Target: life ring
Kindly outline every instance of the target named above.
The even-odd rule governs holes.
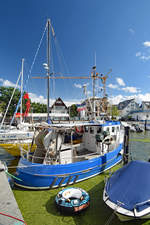
[[[84,190],[80,188],[67,188],[60,191],[55,198],[55,202],[57,207],[59,211],[66,213],[75,213],[80,212],[85,209],[90,205],[90,198],[88,193]]]
[[[84,131],[83,126],[76,126],[75,129],[76,133],[81,134],[83,134]]]

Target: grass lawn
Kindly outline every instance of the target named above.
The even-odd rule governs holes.
[[[141,139],[143,138],[133,138],[129,140],[133,141],[140,142],[150,143],[150,139],[147,138],[143,139],[145,138]]]
[[[150,224],[150,220],[140,220],[128,222],[123,223],[119,221],[117,217],[114,215],[112,220],[108,223],[109,218],[113,215],[113,211],[106,206],[102,199],[105,178],[109,176],[109,171],[95,177],[82,182],[76,184],[71,186],[82,188],[88,192],[90,196],[90,207],[86,210],[77,215],[69,216],[63,215],[58,212],[55,206],[54,201],[56,195],[62,188],[49,190],[39,191],[35,191],[16,189],[13,190],[16,199],[25,221],[26,221],[27,225],[73,225],[119,225],[126,224],[131,225],[135,225]],[[111,170],[113,171],[117,169],[121,166],[120,165]]]

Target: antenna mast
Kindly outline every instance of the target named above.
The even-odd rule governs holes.
[[[50,117],[49,119],[49,106],[50,90],[50,19],[48,19],[47,24],[48,27],[47,32],[47,79],[48,77],[47,82],[47,119],[49,122]]]
[[[22,65],[21,78],[21,99],[20,112],[20,123],[22,123],[22,107],[23,103],[22,99],[23,95],[23,77],[24,63],[24,57],[22,60]]]

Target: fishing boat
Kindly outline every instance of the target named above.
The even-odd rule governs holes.
[[[27,151],[21,147],[21,156],[16,171],[15,178],[15,184],[18,186],[29,189],[44,189],[55,188],[72,184],[82,181],[97,175],[114,166],[122,160],[123,152],[124,132],[124,128],[120,122],[121,121],[113,121],[105,120],[104,117],[99,120],[96,119],[95,112],[95,101],[93,101],[93,107],[90,103],[91,109],[92,120],[88,120],[88,122],[81,122],[52,124],[41,124],[35,128],[40,131],[35,138],[35,143],[37,147],[33,153]],[[49,62],[50,52],[50,47],[48,41],[47,64],[46,63],[47,71],[47,76],[45,77],[47,80],[47,120],[50,121],[49,112],[49,85],[50,79],[63,79],[67,78],[63,76],[57,77],[59,76],[54,77],[50,76],[50,66]],[[95,99],[95,82],[97,78],[103,79],[104,88],[107,76],[99,76],[96,72],[96,66],[94,66],[91,76],[84,78],[93,79],[93,99]],[[78,131],[82,131],[81,142],[74,142],[73,138]],[[49,36],[49,32],[51,25],[50,20],[47,20],[48,36],[47,40],[50,40]],[[105,87],[104,89],[104,99],[106,100]],[[77,79],[80,77],[70,77]],[[68,136],[70,141],[66,141]]]
[[[65,186],[79,182],[97,175],[114,166],[122,160],[123,150],[124,129],[121,126],[119,121],[93,121],[88,123],[68,124],[54,124],[41,127],[42,131],[36,136],[35,141],[37,148],[33,154],[23,149],[21,151],[21,157],[18,164],[15,175],[16,177],[15,184],[21,187],[31,189],[43,189],[54,188],[62,186]],[[77,144],[64,142],[66,133],[72,136],[75,131],[76,126],[80,127],[81,125],[84,132],[82,138],[82,142]],[[38,138],[42,137],[42,139]]]
[[[25,95],[23,95],[23,69],[24,59],[22,59],[22,69],[21,73],[20,73],[11,97],[6,110],[4,116],[0,125],[0,147],[4,148],[5,150],[11,154],[11,155],[16,156],[20,155],[20,150],[19,145],[21,145],[25,148],[28,149],[30,144],[31,144],[34,133],[33,125],[28,123],[23,122],[22,103],[22,98],[27,99],[26,108],[24,115],[25,116],[27,115],[30,107],[30,102],[29,98],[28,93],[25,93]],[[16,89],[20,80],[21,80],[21,95],[13,117],[9,125],[5,125],[4,122],[10,105],[14,95]],[[19,107],[20,107],[20,112],[19,114],[20,120],[17,126],[12,126],[13,121]]]
[[[126,221],[134,219],[146,219],[150,218],[150,164],[149,162],[141,161],[132,161],[117,171],[110,177],[106,183],[103,195],[103,199],[106,204],[112,209],[113,209],[115,213],[119,218],[122,221]]]

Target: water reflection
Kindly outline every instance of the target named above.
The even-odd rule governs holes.
[[[145,131],[147,132],[137,133],[130,133],[130,137],[129,148],[130,153],[133,160],[141,160],[148,161],[150,158],[150,131]]]
[[[1,147],[0,148],[0,159],[1,161],[5,161],[7,165],[11,165],[13,160],[15,159],[15,157],[9,154],[6,150]]]

